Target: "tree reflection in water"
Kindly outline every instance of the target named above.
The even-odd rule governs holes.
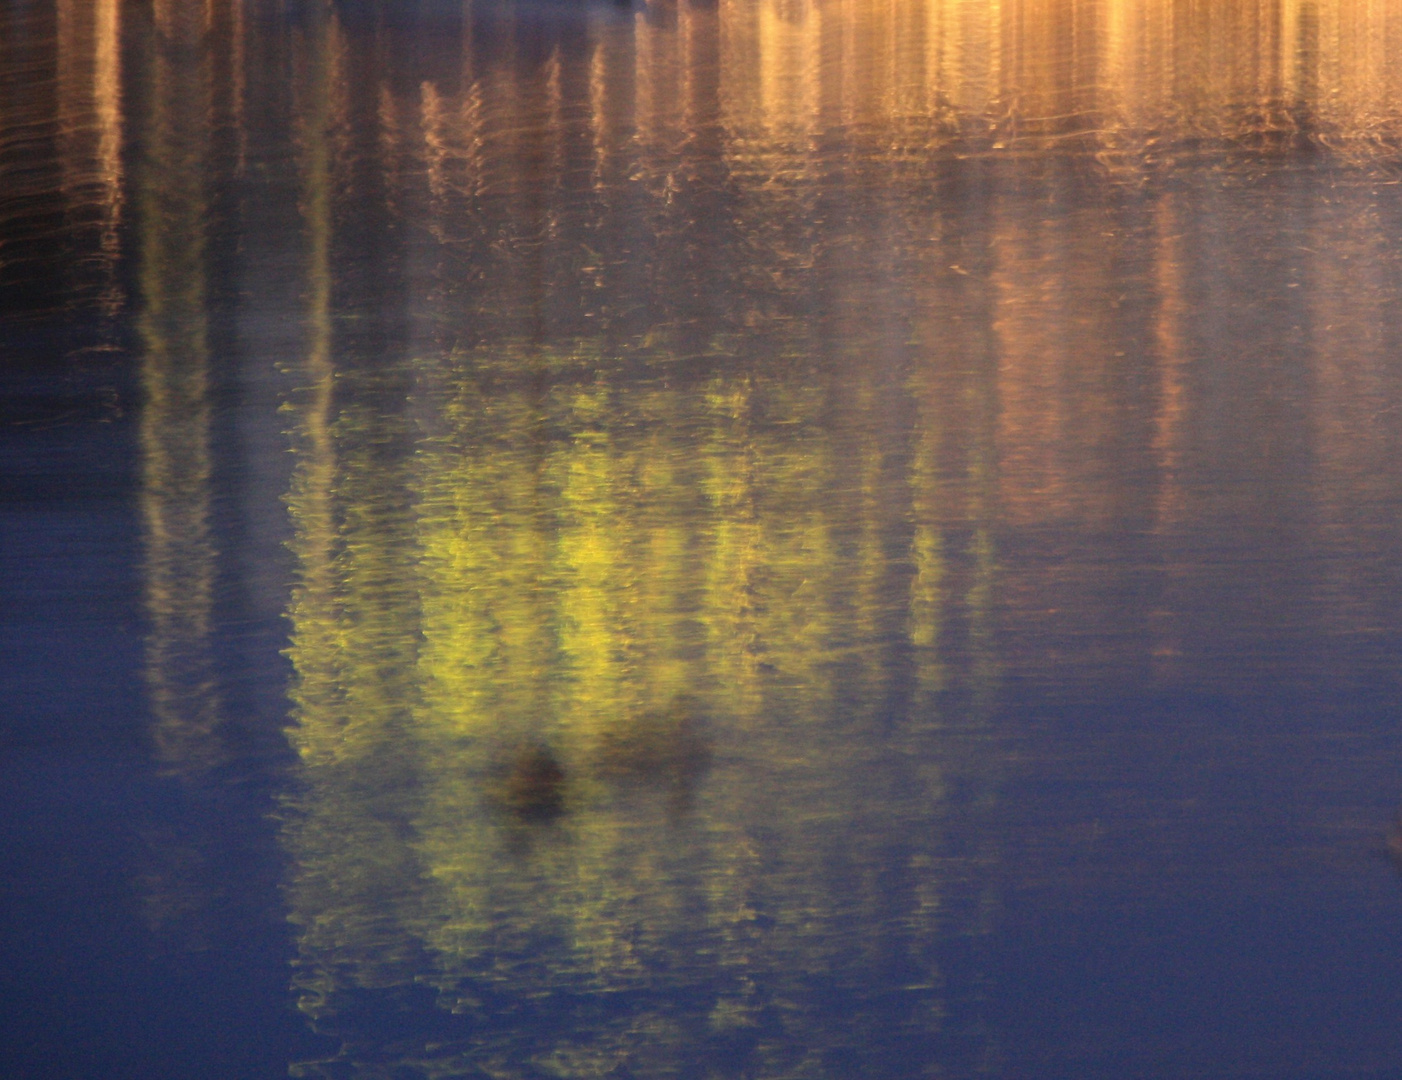
[[[944,787],[972,768],[965,731],[941,736],[940,693],[987,701],[991,690],[967,685],[987,663],[925,691],[931,706],[916,719],[891,714],[889,701],[917,692],[936,634],[909,621],[910,569],[867,561],[911,538],[906,511],[884,505],[878,521],[850,521],[851,499],[821,420],[829,395],[717,372],[678,388],[622,392],[603,358],[516,348],[457,355],[437,366],[436,431],[406,459],[415,496],[410,529],[381,544],[348,528],[334,539],[336,573],[294,613],[304,785],[288,827],[303,1008],[330,1030],[359,994],[434,989],[438,1008],[465,1019],[412,1046],[368,1046],[350,1029],[346,1054],[387,1064],[402,1053],[495,1075],[690,1075],[703,1060],[716,1075],[819,1075],[856,1067],[871,1075],[910,1075],[911,1061],[935,1061],[944,989],[936,954],[939,936],[956,932],[940,870]],[[373,520],[374,512],[343,501],[365,432],[338,424],[336,450],[347,465],[323,495],[340,520]],[[925,584],[925,618],[939,619],[947,601]],[[304,562],[321,557],[304,531],[297,540]]]

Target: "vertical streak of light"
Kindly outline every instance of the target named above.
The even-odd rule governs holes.
[[[1099,44],[1103,67],[1096,81],[1092,107],[1102,126],[1118,127],[1138,111],[1143,56],[1135,48],[1137,36],[1131,27],[1139,5],[1133,0],[1121,0],[1106,5],[1103,10]]]
[[[563,234],[562,217],[565,208],[558,195],[565,190],[567,123],[563,100],[563,72],[559,45],[555,46],[545,66],[546,114],[546,137],[548,141],[547,163],[550,174],[545,187],[548,193],[545,215],[544,236],[552,240],[559,240]]]
[[[916,414],[915,444],[909,471],[910,497],[914,527],[911,544],[912,579],[908,608],[908,639],[913,651],[915,675],[915,700],[912,715],[923,718],[930,716],[945,685],[946,671],[940,650],[943,616],[941,599],[945,588],[946,557],[941,525],[944,497],[939,468],[939,450],[942,434],[938,401],[942,395],[931,364],[924,365],[911,377]]]
[[[1158,477],[1154,527],[1161,548],[1170,544],[1176,528],[1186,516],[1183,478],[1187,412],[1187,347],[1183,334],[1190,314],[1185,296],[1185,271],[1180,220],[1169,197],[1164,197],[1156,208],[1155,294],[1159,303],[1153,330],[1159,379],[1158,410],[1154,420],[1152,445]],[[1157,677],[1167,678],[1181,652],[1181,631],[1172,612],[1166,606],[1171,596],[1150,616],[1151,662]]]
[[[803,137],[799,149],[805,152],[820,133],[823,70],[820,63],[824,22],[821,4],[810,2],[804,7],[798,29],[801,35],[803,54],[798,59],[796,74],[800,88],[800,111],[796,119]]]
[[[883,115],[900,120],[901,101],[899,91],[900,53],[900,43],[897,37],[897,9],[891,0],[880,0],[872,5],[871,13],[878,25],[874,28],[873,38],[881,43],[879,66],[874,65],[874,70],[880,74],[875,103],[879,103],[878,116]]]
[[[728,136],[733,143],[737,141],[744,135],[738,128],[737,119],[743,110],[738,107],[737,96],[744,89],[736,71],[751,70],[750,57],[744,55],[743,40],[739,20],[734,11],[735,0],[718,0],[718,25],[720,45],[718,88]]]
[[[998,348],[998,431],[1001,495],[1005,515],[1022,522],[1061,517],[1069,511],[1075,493],[1068,488],[1068,429],[1066,421],[1065,347],[1057,332],[1062,301],[1057,286],[1064,267],[1066,237],[1051,223],[1025,222],[1013,207],[992,226],[996,266],[990,278],[993,291],[992,328]]]
[[[605,195],[607,188],[609,149],[615,135],[608,122],[608,105],[606,43],[596,39],[590,52],[589,65],[589,121],[592,140],[592,187],[596,196]]]
[[[1280,28],[1278,45],[1280,70],[1279,80],[1280,88],[1279,92],[1287,108],[1296,106],[1312,81],[1311,74],[1307,69],[1308,59],[1311,53],[1304,39],[1309,21],[1299,0],[1278,0]]]
[[[1183,492],[1178,480],[1182,463],[1183,425],[1186,407],[1185,395],[1186,360],[1183,330],[1188,314],[1184,293],[1184,267],[1178,231],[1181,227],[1169,199],[1164,199],[1156,209],[1157,247],[1155,262],[1155,292],[1159,303],[1154,328],[1155,342],[1159,356],[1159,410],[1154,423],[1153,445],[1161,480],[1156,519],[1159,531],[1170,528],[1181,519]]]
[[[748,437],[751,388],[749,380],[739,380],[731,387],[718,380],[707,391],[710,444],[700,451],[706,465],[705,485],[710,502],[711,524],[707,540],[710,548],[703,560],[707,570],[704,606],[714,613],[707,625],[707,652],[716,683],[730,695],[729,705],[737,715],[755,715],[762,702],[757,669],[759,639],[751,599],[760,556],[759,528],[755,518],[753,491],[754,453]]]
[[[231,90],[231,120],[235,129],[237,144],[237,171],[241,176],[247,168],[248,138],[247,111],[248,53],[248,19],[245,0],[230,0],[231,6],[232,55],[231,59],[233,82]]]
[[[925,112],[933,118],[939,118],[943,103],[944,85],[944,61],[951,44],[947,39],[949,7],[947,0],[932,0],[919,9],[922,19],[920,23],[921,71],[924,95],[922,106]]]
[[[882,471],[883,457],[879,439],[865,438],[857,454],[859,532],[856,548],[853,616],[851,630],[856,641],[863,643],[858,652],[857,677],[853,680],[857,700],[863,702],[868,710],[863,719],[871,723],[875,711],[884,700],[889,684],[890,668],[880,653],[881,627],[877,621],[883,612],[881,590],[884,582],[885,554],[883,547],[884,528]],[[856,408],[860,415],[859,430],[870,433],[878,430],[879,398],[870,381],[864,380],[857,392]]]
[[[187,24],[167,18],[162,37],[149,41],[143,161],[138,186],[141,315],[136,326],[143,349],[140,378],[145,397],[139,432],[142,465],[140,502],[145,544],[145,600],[150,626],[147,639],[146,674],[154,717],[153,737],[158,758],[174,773],[211,769],[222,757],[219,733],[221,707],[211,643],[216,553],[210,526],[211,478],[209,371],[205,277],[208,145],[209,56],[191,53],[201,39]]]
[[[1143,114],[1135,119],[1140,124],[1154,116],[1164,116],[1176,121],[1177,106],[1172,91],[1174,74],[1173,61],[1176,47],[1174,14],[1172,6],[1159,4],[1153,6],[1147,18],[1148,29],[1144,50],[1152,66],[1152,82]]]
[[[656,105],[660,90],[656,85],[660,65],[654,54],[658,32],[649,25],[644,13],[640,11],[635,15],[634,84],[634,130],[639,152],[644,154],[653,144],[655,135]]]
[[[696,26],[698,19],[697,10],[691,3],[683,1],[678,8],[678,56],[680,60],[680,82],[678,99],[681,107],[680,120],[680,139],[689,147],[694,141],[697,125],[697,86],[696,57],[697,31]]]
[[[983,80],[983,89],[979,96],[979,106],[992,120],[997,118],[1002,102],[1001,90],[1007,59],[1004,39],[997,29],[1002,26],[1005,16],[1004,4],[1009,0],[988,0],[984,24],[981,28],[980,39],[986,52],[987,73]],[[962,53],[960,67],[961,79],[968,79],[969,54],[970,50],[966,47]],[[978,0],[967,0],[971,6]]]
[[[841,105],[839,121],[843,128],[849,130],[859,121],[858,100],[860,95],[859,36],[858,20],[854,11],[856,0],[840,0],[843,10],[841,21],[841,59],[838,70],[841,78],[841,90],[839,94]]]
[[[382,189],[386,201],[393,206],[398,188],[398,176],[400,164],[400,151],[404,137],[400,129],[399,104],[387,83],[382,81],[378,89],[378,101],[376,114]]]
[[[476,200],[482,194],[484,183],[482,155],[483,151],[483,89],[482,74],[478,69],[472,44],[474,37],[474,26],[471,0],[463,0],[463,49],[459,84],[464,88],[458,108],[457,122],[460,127],[460,143],[464,169],[463,194],[471,200]]]
[[[123,127],[123,107],[121,87],[121,15],[120,0],[95,0],[95,59],[94,84],[98,129],[97,164],[102,189],[99,246],[103,263],[104,282],[100,296],[101,309],[107,317],[114,317],[123,304],[123,295],[117,272],[120,255],[124,172],[122,159]]]
[[[692,6],[689,17],[687,65],[694,73],[688,93],[688,138],[693,141],[702,140],[707,149],[712,146],[721,113],[721,31],[717,11],[712,7],[702,4]]]
[[[1257,0],[1258,17],[1256,27],[1258,38],[1256,94],[1258,103],[1266,110],[1279,100],[1283,91],[1282,81],[1283,69],[1282,14],[1283,0]]]
[[[333,355],[331,242],[332,238],[332,130],[335,119],[335,98],[344,81],[335,25],[322,25],[312,43],[307,107],[301,134],[304,215],[307,230],[306,295],[307,342],[304,362],[306,399],[298,411],[296,428],[301,450],[288,501],[299,573],[288,609],[291,623],[290,651],[299,680],[292,694],[298,727],[294,741],[305,759],[320,761],[337,757],[337,732],[329,722],[338,691],[335,562],[337,532],[333,496],[337,465],[333,429],[335,370]]]
[[[474,78],[470,84],[461,111],[464,136],[465,191],[468,197],[474,200],[480,199],[486,191],[488,177],[486,170],[486,132],[484,86],[481,80]]]
[[[71,0],[59,0],[56,11],[58,153],[63,200],[70,225],[87,256],[77,289],[85,298],[91,295],[103,315],[110,318],[120,310],[123,298],[117,275],[123,195],[122,118],[118,0],[98,0],[90,6]]]
[[[758,108],[756,128],[764,131],[767,143],[772,147],[790,133],[786,106],[792,106],[796,97],[793,86],[785,84],[786,27],[772,0],[759,5],[757,42],[758,58]]]
[[[447,193],[446,165],[447,161],[447,140],[445,128],[445,108],[442,96],[435,84],[425,80],[420,86],[420,125],[423,132],[428,188],[433,201],[432,206],[433,219],[430,223],[431,231],[441,240],[444,236],[442,219],[445,209],[443,203]]]

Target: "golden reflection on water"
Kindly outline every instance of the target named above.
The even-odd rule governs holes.
[[[1401,32],[1387,5],[1358,0],[1286,0],[1273,4],[1181,3],[1147,0],[1083,3],[1065,0],[1010,0],[994,3],[942,0],[900,4],[804,0],[725,0],[717,14],[678,5],[678,27],[718,21],[717,57],[723,116],[740,157],[757,156],[770,171],[781,172],[786,155],[804,155],[823,132],[838,128],[863,129],[898,153],[925,152],[946,144],[1045,149],[1070,141],[1087,148],[1152,157],[1180,152],[1176,140],[1234,140],[1266,135],[1300,135],[1366,150],[1376,140],[1396,139],[1399,77],[1390,62]],[[639,68],[653,81],[652,47],[639,51]],[[639,30],[643,41],[668,31]]]
[[[80,3],[57,0],[53,5],[21,6],[0,16],[0,145],[0,285],[6,289],[6,316],[21,317],[50,309],[55,302],[74,309],[95,308],[102,316],[113,317],[123,301],[117,275],[124,196],[122,59],[120,53],[123,18],[116,0]],[[62,265],[53,253],[61,247],[73,256]],[[43,296],[55,284],[57,296]]]
[[[937,960],[941,943],[991,927],[1003,854],[977,825],[998,801],[993,719],[1006,676],[1184,680],[1221,624],[1318,620],[1331,634],[1362,635],[1391,618],[1365,565],[1299,569],[1308,542],[1350,544],[1376,526],[1366,508],[1395,498],[1395,215],[1375,191],[1344,215],[1296,172],[1253,189],[1266,156],[1315,147],[1334,161],[1388,168],[1398,132],[1395,5],[1382,3],[721,3],[582,15],[568,38],[479,4],[421,73],[385,30],[348,30],[330,10],[289,29],[292,80],[285,107],[304,230],[285,239],[303,270],[303,342],[287,412],[296,458],[287,500],[298,572],[288,605],[296,779],[283,832],[301,1008],[341,1035],[359,1076],[398,1061],[441,1072],[666,1075],[704,1051],[746,1076],[829,1075],[885,1044],[931,1055],[957,996]],[[157,3],[137,75],[121,74],[118,7],[103,2],[68,52],[92,48],[104,237],[118,237],[125,189],[138,221],[147,664],[159,760],[175,773],[210,770],[224,754],[210,620],[218,561],[213,530],[207,240],[214,131],[231,124],[244,163],[251,106],[276,98],[247,67],[244,5]],[[409,996],[416,988],[471,1025],[380,1045],[348,1020],[357,993]],[[1271,553],[1209,611],[1196,599],[1221,571],[1176,544],[1206,529],[1236,530]],[[141,88],[139,164],[122,169],[123,77]],[[1209,163],[1179,185],[1152,186],[1156,167]],[[234,28],[228,58],[199,44],[217,20]]]
[[[1214,571],[1182,567],[1182,536],[1226,521],[1261,539],[1294,521],[1277,508],[1320,481],[1288,443],[1308,400],[1274,388],[1276,356],[1294,356],[1326,386],[1355,386],[1354,366],[1382,363],[1379,340],[1303,346],[1298,323],[1382,328],[1396,288],[1385,274],[1357,313],[1331,256],[1308,278],[1311,313],[1286,304],[1308,261],[1245,267],[1232,246],[1287,233],[1304,249],[1343,225],[1317,205],[1301,217],[1288,183],[1250,199],[1212,185],[1142,192],[1119,172],[1233,145],[1272,152],[1313,141],[1365,158],[1394,134],[1375,8],[1122,5],[721,5],[651,9],[542,46],[497,14],[472,12],[495,38],[431,80],[394,77],[395,62],[326,20],[305,37],[297,119],[307,266],[304,390],[291,402],[298,464],[289,501],[300,573],[290,610],[294,741],[303,767],[284,833],[301,1008],[345,1041],[339,1060],[302,1071],[480,1068],[492,1075],[669,1075],[700,1054],[739,1075],[841,1075],[856,1060],[879,1075],[883,1045],[934,1068],[938,1047],[971,1036],[938,958],[943,944],[994,925],[1003,852],[977,822],[998,804],[994,717],[1003,677],[1182,680],[1220,619],[1297,621],[1311,589],[1346,631],[1359,582],[1271,581],[1294,558],[1287,542],[1250,591],[1207,613],[1194,600]],[[378,1041],[350,1020],[362,995],[408,1003],[417,992],[465,1025]],[[383,241],[366,217],[421,226],[403,245],[406,325],[369,289]],[[1325,425],[1311,452],[1350,498],[1383,452],[1340,437],[1344,420]],[[1236,427],[1206,414],[1201,357],[1245,357],[1231,374],[1238,400],[1273,400]],[[1209,482],[1220,459],[1269,492],[1242,509]],[[837,131],[855,170],[885,168],[884,189],[847,177],[822,142]],[[1220,303],[1249,294],[1249,275],[1264,315],[1233,327]],[[1062,148],[1093,152],[1091,176],[1048,164]],[[950,151],[952,178],[921,180],[930,154]],[[338,258],[363,259],[363,283],[338,279]],[[1341,389],[1320,414],[1363,406]]]
[[[124,168],[122,158],[123,115],[120,59],[121,13],[117,0],[85,4],[64,0],[58,4],[58,113],[61,118],[59,155],[64,168],[63,193],[75,228],[95,228],[97,235],[95,263],[84,284],[95,290],[100,309],[108,318],[116,314],[123,301],[117,274],[122,216]]]

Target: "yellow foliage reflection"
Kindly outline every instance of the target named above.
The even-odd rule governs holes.
[[[824,418],[834,391],[720,372],[683,387],[626,388],[610,359],[585,346],[569,353],[506,345],[448,356],[420,373],[436,402],[425,439],[398,464],[361,469],[377,438],[349,405],[331,425],[334,460],[316,497],[303,486],[292,502],[306,583],[293,610],[297,724],[305,781],[286,838],[297,868],[291,894],[301,937],[302,1008],[331,1028],[354,992],[432,985],[440,1007],[475,1018],[449,1040],[462,1061],[504,1077],[540,1067],[552,1075],[669,1074],[701,1048],[750,1075],[827,1075],[827,1056],[873,1053],[869,1031],[885,1029],[906,1054],[933,1054],[941,993],[933,946],[954,916],[941,912],[940,849],[944,785],[970,768],[953,743],[937,769],[940,697],[953,686],[987,705],[989,665],[977,660],[958,674],[924,675],[918,731],[890,713],[895,687],[937,669],[945,595],[929,552],[943,544],[936,514],[910,539],[903,509],[875,497],[874,458],[845,471]],[[400,529],[375,507],[394,496],[397,474],[415,494]],[[919,581],[887,558],[893,540],[918,550]],[[891,977],[896,1001],[877,1008],[858,988]],[[830,1030],[823,1016],[840,1001],[862,1033]],[[536,1021],[510,1020],[531,1001]],[[975,580],[990,569],[962,559]]]

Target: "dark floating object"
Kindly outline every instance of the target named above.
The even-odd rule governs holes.
[[[711,744],[698,710],[688,698],[680,698],[664,711],[617,718],[599,733],[578,763],[586,778],[617,794],[665,792],[670,814],[684,813],[711,760]],[[564,765],[547,742],[527,739],[505,754],[490,771],[485,794],[490,807],[521,822],[547,823],[567,812],[570,783]]]
[[[552,819],[564,811],[565,772],[550,748],[542,743],[527,743],[520,748],[511,760],[501,786],[501,801],[506,809],[522,819],[539,821]]]

